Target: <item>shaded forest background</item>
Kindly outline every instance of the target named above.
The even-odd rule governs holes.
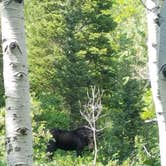
[[[53,162],[47,162],[45,153],[46,143],[49,139],[48,128],[72,129],[87,123],[80,115],[81,106],[87,102],[87,92],[93,85],[105,91],[102,100],[103,110],[102,114],[103,118],[99,119],[97,126],[105,128],[102,135],[98,140],[98,145],[99,149],[97,163],[98,165],[117,166],[141,166],[159,166],[158,132],[156,123],[146,123],[144,121],[155,118],[154,108],[151,96],[147,67],[146,28],[146,15],[145,10],[139,0],[87,0],[83,1],[79,0],[39,0],[25,0],[25,14],[27,45],[29,61],[29,72],[31,91],[31,106],[33,123],[34,155],[35,165],[49,166],[57,164],[59,166],[66,165],[70,166],[77,165],[90,165],[93,158],[93,154],[86,151],[83,157],[76,157],[75,152],[66,152],[59,150],[55,153]],[[0,165],[5,165],[5,145],[4,140],[5,136],[4,125],[4,98],[2,70],[2,56],[0,56],[0,69],[1,73],[0,78],[0,105],[1,109],[0,114],[0,147],[3,147],[0,153]]]

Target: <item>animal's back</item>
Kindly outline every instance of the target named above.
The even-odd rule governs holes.
[[[81,137],[77,135],[77,134],[72,131],[62,130],[57,129],[53,129],[52,131],[51,129],[51,135],[52,133],[53,137],[55,140],[57,147],[65,150],[74,150],[78,148],[83,148],[81,147],[85,146],[85,144],[81,138]]]

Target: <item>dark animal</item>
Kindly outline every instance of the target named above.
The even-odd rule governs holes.
[[[93,148],[93,138],[92,131],[86,127],[80,127],[80,128],[73,130],[69,131],[65,130],[55,129],[50,130],[50,132],[52,136],[52,138],[48,143],[46,151],[49,159],[52,159],[53,155],[53,152],[57,150],[57,149],[70,150],[76,150],[77,156],[81,155],[83,150],[85,146],[89,146],[89,149],[92,150]]]

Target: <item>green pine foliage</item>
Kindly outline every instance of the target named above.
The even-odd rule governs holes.
[[[101,89],[108,90],[111,85],[110,85],[114,72],[113,66],[116,66],[113,62],[113,54],[114,52],[109,39],[111,31],[116,27],[116,23],[113,20],[110,12],[112,4],[110,0],[108,0],[103,3],[100,1],[82,1],[76,0],[78,1],[36,1],[36,6],[41,6],[41,8],[34,7],[34,9],[31,9],[34,16],[34,20],[28,16],[27,21],[27,31],[29,31],[28,36],[30,68],[31,88],[33,92],[35,92],[36,96],[40,96],[44,93],[48,94],[48,90],[55,94],[55,96],[59,96],[63,98],[61,102],[68,110],[72,114],[71,117],[75,118],[79,113],[79,102],[85,103],[86,92],[89,87],[93,85],[100,87]],[[40,14],[35,15],[38,10]],[[40,60],[36,59],[40,56]],[[34,38],[31,36],[37,36]]]
[[[99,149],[97,162],[97,166],[159,166],[158,132],[156,123],[146,123],[144,121],[155,117],[153,105],[149,85],[145,74],[146,72],[146,36],[145,11],[139,0],[72,0],[25,0],[25,15],[28,53],[29,61],[29,70],[31,90],[31,99],[32,120],[34,144],[34,165],[37,166],[84,166],[92,166],[93,153],[86,151],[82,157],[76,157],[76,152],[65,152],[59,149],[55,152],[53,161],[48,161],[46,154],[46,145],[50,137],[48,129],[55,128],[72,129],[86,123],[79,113],[81,106],[87,102],[87,91],[91,86],[95,86],[104,91],[102,102],[103,109],[102,118],[98,120],[97,126],[101,127],[105,127],[97,141]],[[0,147],[3,147],[0,153],[0,165],[5,166],[4,151],[5,147],[4,116],[4,107],[0,112]],[[0,94],[0,106],[4,106],[3,94]]]
[[[134,2],[131,0],[123,1],[119,0],[115,1],[108,0],[104,1],[98,0],[82,1],[78,0],[58,1],[51,1],[43,0],[41,1],[32,1],[27,3],[31,8],[31,15],[27,14],[30,10],[26,9],[27,23],[27,36],[29,55],[31,89],[36,99],[40,101],[42,112],[38,115],[34,116],[35,121],[44,121],[46,129],[52,126],[66,128],[77,126],[83,121],[79,114],[80,107],[79,102],[83,105],[86,101],[86,92],[90,86],[94,85],[104,90],[103,105],[103,111],[106,116],[100,120],[98,125],[107,126],[103,138],[99,141],[101,152],[98,159],[105,165],[109,163],[108,161],[114,160],[117,164],[130,163],[130,157],[136,157],[141,151],[137,150],[137,143],[136,138],[148,137],[143,131],[148,128],[144,123],[142,116],[147,108],[146,99],[146,81],[140,77],[145,66],[146,60],[145,22],[143,18],[145,15],[143,8],[138,1]],[[153,150],[152,146],[147,149]]]

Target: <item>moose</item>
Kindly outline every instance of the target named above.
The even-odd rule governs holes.
[[[81,127],[80,127],[74,130],[69,131],[67,130],[55,129],[55,128],[50,130],[50,135],[51,133],[52,137],[49,141],[47,145],[47,147],[46,151],[49,159],[51,160],[53,156],[53,152],[57,150],[58,149],[62,149],[66,151],[69,150],[75,150],[77,155],[77,156],[81,156],[83,151],[85,147],[85,146],[89,146],[89,150],[93,150],[93,135],[92,130],[88,128],[85,126]]]

